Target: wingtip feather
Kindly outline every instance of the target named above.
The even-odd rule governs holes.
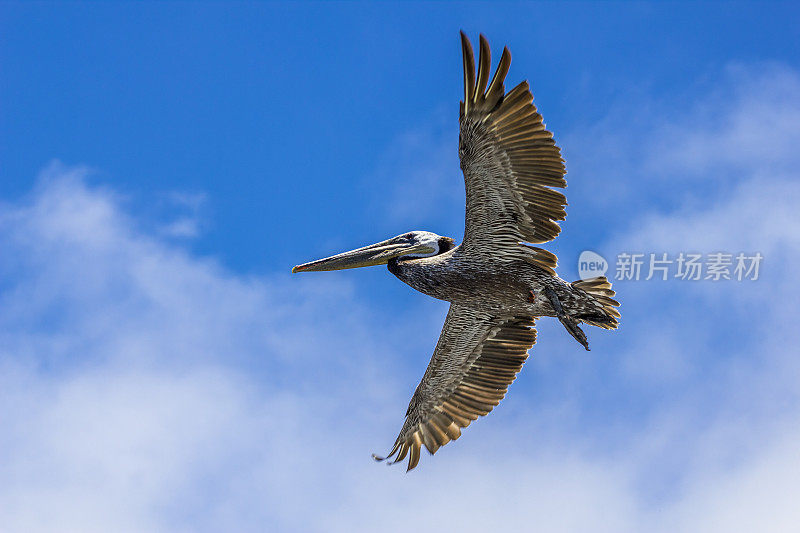
[[[477,103],[481,103],[485,97],[484,92],[489,81],[489,77],[491,69],[491,52],[490,47],[486,38],[483,34],[480,34],[479,39],[479,50],[478,73],[475,89],[474,96]]]
[[[463,30],[460,32],[461,38],[464,74],[464,114],[468,113],[474,98],[475,69],[474,54],[471,43]]]

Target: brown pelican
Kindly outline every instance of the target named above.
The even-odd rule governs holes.
[[[494,75],[490,80],[490,47],[481,34],[477,78],[471,42],[461,33],[465,94],[460,106],[459,156],[466,187],[466,217],[463,243],[457,246],[451,238],[424,231],[412,231],[372,245],[294,267],[291,272],[323,271],[387,264],[390,272],[418,291],[451,304],[433,356],[409,404],[400,433],[386,458],[399,462],[408,456],[408,471],[417,466],[423,444],[431,454],[460,435],[462,429],[497,406],[518,373],[536,339],[535,320],[539,317],[556,317],[579,343],[590,349],[579,323],[615,330],[619,315],[611,286],[605,277],[567,283],[555,274],[556,256],[533,245],[553,240],[561,232],[557,222],[565,219],[566,196],[554,189],[566,187],[564,160],[535,106],[526,80],[507,93],[503,85],[512,57],[505,47]]]

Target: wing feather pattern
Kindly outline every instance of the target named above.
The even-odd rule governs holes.
[[[490,253],[498,259],[526,255],[526,248],[518,246],[520,242],[541,243],[554,239],[560,231],[557,222],[566,219],[566,198],[562,193],[553,189],[566,187],[564,161],[551,133],[547,130],[535,106],[526,80],[505,94],[504,81],[512,57],[505,47],[494,76],[486,89],[491,66],[490,48],[484,36],[480,35],[480,49],[477,78],[472,47],[463,31],[461,35],[464,66],[465,100],[461,103],[459,153],[466,186],[466,221],[463,248],[470,253]]]
[[[481,416],[488,414],[503,398],[527,357],[527,352],[536,341],[534,319],[529,317],[510,317],[496,318],[456,304],[452,304],[430,363],[409,404],[403,426],[393,447],[386,458],[374,456],[377,460],[389,459],[396,455],[393,464],[408,457],[408,471],[417,466],[422,445],[433,455],[441,446],[459,438],[462,429]]]

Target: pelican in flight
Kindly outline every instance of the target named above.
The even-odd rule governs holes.
[[[425,231],[412,231],[369,246],[293,267],[292,272],[325,271],[386,264],[390,272],[416,290],[451,304],[429,365],[411,399],[399,434],[387,457],[372,456],[380,461],[394,457],[395,464],[408,457],[408,471],[418,465],[422,445],[432,454],[449,442],[459,438],[463,429],[480,416],[486,415],[502,400],[536,341],[535,319],[555,316],[575,339],[588,350],[588,343],[579,323],[615,330],[620,316],[610,282],[604,277],[567,282],[555,274],[556,256],[536,245],[553,240],[561,232],[557,222],[565,219],[566,198],[558,189],[566,187],[564,160],[535,106],[526,80],[506,93],[504,83],[512,57],[505,47],[491,80],[490,46],[481,34],[477,72],[471,42],[461,31],[464,75],[464,99],[460,104],[459,156],[467,190],[464,241],[457,246],[453,239]]]

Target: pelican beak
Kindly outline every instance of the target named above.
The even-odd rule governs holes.
[[[327,271],[356,268],[384,264],[388,263],[390,259],[409,254],[429,254],[435,251],[432,247],[414,243],[402,237],[396,237],[391,239],[319,260],[299,265],[292,268],[292,273],[318,271]]]

